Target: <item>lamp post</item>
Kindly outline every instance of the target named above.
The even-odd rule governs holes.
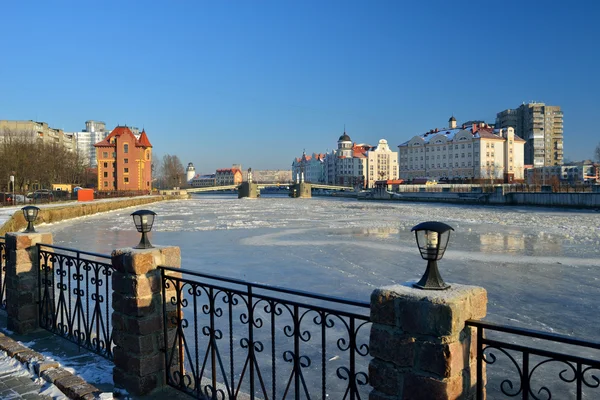
[[[137,231],[142,233],[141,239],[138,245],[133,248],[140,249],[148,249],[153,247],[147,237],[147,233],[151,231],[154,220],[156,215],[153,211],[147,210],[139,210],[131,214],[133,218]]]
[[[450,234],[454,229],[448,225],[440,222],[430,221],[419,224],[411,229],[415,234],[417,244],[423,259],[428,260],[426,271],[418,283],[413,284],[413,287],[428,290],[444,290],[450,288],[450,285],[446,284],[441,277],[437,265],[437,260],[440,260],[443,256],[449,240]]]
[[[34,228],[33,223],[36,219],[38,215],[39,211],[39,208],[34,206],[27,206],[22,208],[23,214],[25,219],[28,223],[27,227],[24,231],[24,233],[31,233],[36,232]]]

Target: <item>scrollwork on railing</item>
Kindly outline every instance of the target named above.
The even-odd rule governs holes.
[[[38,245],[39,269],[38,273],[39,303],[38,307],[40,327],[63,337],[79,346],[112,360],[112,332],[110,300],[112,296],[111,277],[113,270],[109,256],[83,252],[47,245]]]
[[[477,398],[485,398],[484,389],[488,398],[499,398],[503,395],[507,398],[530,398],[536,400],[600,398],[600,380],[597,375],[600,370],[600,361],[588,358],[590,351],[600,351],[600,343],[584,341],[575,338],[478,321],[468,321],[467,325],[477,328],[478,346],[477,376],[483,376],[482,367],[486,365],[487,385],[479,384]],[[537,347],[528,345],[514,344],[517,338],[522,341],[535,342]],[[487,338],[484,334],[484,328],[486,334],[492,332],[504,340]]]
[[[0,309],[6,309],[7,305],[6,300],[6,264],[7,260],[6,245],[4,237],[0,237]]]
[[[368,399],[368,339],[370,323],[368,313],[368,304],[346,301],[315,295],[316,301],[309,301],[311,294],[285,290],[286,295],[282,295],[281,290],[239,281],[228,286],[225,282],[206,283],[192,277],[181,278],[181,271],[170,276],[167,268],[160,267],[165,298],[165,342],[168,384],[198,398],[213,398],[234,399],[247,395],[251,398],[288,399],[304,398],[311,399]],[[353,312],[336,310],[336,300],[348,307]],[[211,276],[211,282],[219,279]]]

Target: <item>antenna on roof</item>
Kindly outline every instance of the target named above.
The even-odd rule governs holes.
[[[344,124],[344,134],[345,132],[345,122]]]

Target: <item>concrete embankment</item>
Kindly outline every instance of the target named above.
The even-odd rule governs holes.
[[[38,217],[36,221],[36,225],[42,223],[53,223],[79,217],[131,207],[140,206],[165,200],[181,199],[181,196],[177,196],[157,195],[158,196],[148,196],[116,199],[108,201],[76,202],[44,206],[40,206]],[[19,208],[0,228],[0,237],[8,232],[15,232],[24,229],[27,225],[22,212]]]

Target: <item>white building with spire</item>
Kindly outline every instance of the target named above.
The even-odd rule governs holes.
[[[196,176],[196,172],[193,163],[189,162],[186,169],[186,182],[190,183]]]

